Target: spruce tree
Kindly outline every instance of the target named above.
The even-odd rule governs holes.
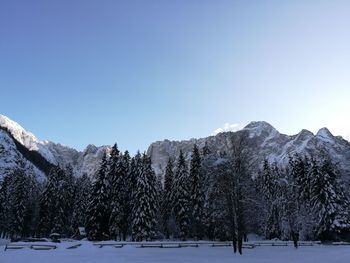
[[[180,233],[180,239],[185,240],[189,237],[190,219],[190,196],[188,172],[187,165],[184,156],[181,150],[179,156],[177,163],[176,172],[174,182],[174,194],[172,198],[174,204],[174,208],[176,219],[177,226],[179,227]]]
[[[110,183],[111,191],[110,189],[111,209],[111,213],[109,221],[109,230],[110,234],[113,239],[121,238],[121,231],[122,209],[122,197],[124,189],[122,169],[122,165],[120,160],[121,156],[116,144],[114,144],[111,151],[109,160],[108,177]]]
[[[13,171],[12,178],[12,182],[9,193],[10,197],[9,201],[10,207],[10,214],[8,215],[11,219],[10,230],[11,228],[11,237],[21,237],[25,236],[25,231],[29,223],[26,217],[30,208],[29,203],[29,192],[27,189],[29,181],[25,174],[25,166],[22,160],[17,168]]]
[[[143,154],[142,159],[142,168],[136,179],[136,186],[134,198],[134,202],[132,234],[133,240],[137,241],[150,240],[155,236],[156,222],[155,220],[158,209],[157,205],[156,180],[155,174],[151,167],[151,161],[149,157],[145,154]]]
[[[319,167],[314,160],[312,163],[312,180],[311,203],[317,219],[317,229],[316,231],[317,237],[323,240],[331,239],[336,237],[344,231],[348,231],[350,226],[349,213],[348,215],[349,200],[345,195],[339,177],[339,173],[329,159],[324,159]]]
[[[101,161],[100,167],[96,175],[92,184],[87,212],[86,230],[89,240],[103,240],[108,239],[109,235],[109,185],[108,181],[106,177],[107,173],[107,154],[105,153]]]
[[[264,160],[263,168],[260,172],[259,176],[257,179],[258,187],[261,194],[261,204],[263,209],[262,226],[264,230],[264,234],[265,238],[269,239],[279,237],[279,232],[277,211],[276,198],[277,197],[276,184],[277,183],[269,163],[267,160]]]
[[[169,157],[168,162],[165,170],[164,181],[164,188],[161,208],[162,206],[162,214],[163,230],[166,238],[169,239],[171,234],[173,234],[172,227],[171,228],[172,206],[172,202],[171,198],[173,189],[173,163],[171,159]]]
[[[312,177],[310,163],[309,159],[297,154],[290,158],[288,167],[289,171],[289,177],[288,182],[292,187],[288,187],[289,195],[293,195],[297,200],[298,213],[297,218],[298,227],[294,227],[299,230],[299,236],[300,240],[314,240],[314,234],[315,220],[314,214],[312,211],[310,200],[311,194],[311,179]],[[293,189],[293,192],[290,191]]]
[[[199,151],[196,143],[193,148],[190,166],[190,172],[189,177],[190,189],[191,223],[191,228],[192,236],[198,238],[202,238],[202,220],[203,198],[202,187],[201,166],[201,160]]]
[[[117,238],[125,240],[129,229],[128,221],[130,216],[131,206],[130,194],[129,190],[130,183],[129,179],[130,159],[128,152],[123,155],[119,155],[119,157],[114,157],[111,153],[111,159],[113,158],[116,163],[113,169],[110,169],[109,173],[111,180],[111,192],[112,210],[110,218],[110,232],[112,237],[116,239]]]
[[[126,240],[127,236],[131,234],[131,223],[130,225],[131,220],[133,204],[133,184],[130,171],[131,169],[131,158],[128,151],[125,151],[121,160],[122,164],[122,170],[124,181],[123,207],[123,215],[121,227],[122,232],[123,240]]]
[[[70,225],[70,221],[72,210],[72,196],[74,183],[73,182],[72,174],[67,175],[61,168],[57,167],[52,168],[49,175],[43,191],[40,197],[40,215],[39,213],[40,220],[38,228],[38,232],[43,236],[48,236],[52,233],[58,233],[64,236],[68,236],[71,234]]]
[[[76,179],[74,195],[73,213],[72,218],[72,228],[74,232],[77,231],[78,227],[82,227],[85,226],[85,222],[86,220],[89,197],[91,186],[91,182],[87,175],[88,174],[84,174]]]

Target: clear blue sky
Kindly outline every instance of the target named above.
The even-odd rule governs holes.
[[[99,145],[117,142],[122,149],[145,150],[152,141],[164,139],[184,139],[207,136],[227,122],[243,125],[252,120],[266,120],[282,132],[292,134],[306,128],[314,132],[326,125],[337,135],[349,136],[350,132],[350,1],[285,1],[183,0],[97,1],[85,0],[27,1],[5,0],[0,2],[0,113],[13,119],[42,139],[47,139],[81,149],[89,143]]]

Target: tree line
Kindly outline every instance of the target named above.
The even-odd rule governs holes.
[[[91,180],[88,176],[74,177],[72,167],[52,168],[45,182],[38,182],[30,168],[21,160],[12,173],[4,177],[0,185],[0,233],[4,236],[15,238],[34,236],[47,237],[52,233],[58,233],[66,237],[72,237],[79,227],[85,226],[89,240],[129,240],[140,241],[158,239],[192,239],[231,240],[235,251],[242,252],[242,244],[248,233],[255,233],[267,239],[297,240],[336,239],[348,237],[350,227],[349,212],[349,201],[337,166],[326,157],[317,159],[298,155],[291,156],[288,164],[281,167],[265,160],[257,174],[253,169],[248,137],[238,134],[232,137],[232,152],[216,154],[207,144],[200,149],[195,144],[190,155],[186,157],[181,150],[175,160],[169,159],[163,175],[157,177],[153,171],[150,156],[138,153],[132,158],[127,151],[122,154],[115,143],[109,154],[105,153],[95,176]]]

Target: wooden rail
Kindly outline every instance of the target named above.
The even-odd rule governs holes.
[[[27,247],[34,250],[46,250],[55,249],[58,247],[54,245],[36,244],[37,245],[23,244],[7,244],[4,249],[4,251],[8,250],[9,249],[22,249],[26,247]]]

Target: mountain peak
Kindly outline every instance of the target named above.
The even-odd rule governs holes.
[[[21,126],[16,122],[12,120],[6,116],[0,114],[0,126],[8,131],[16,140],[29,149],[33,146],[34,146],[33,143],[38,143],[39,141],[32,133],[28,132]],[[36,150],[38,149],[33,149]]]
[[[256,137],[263,136],[268,138],[272,138],[276,136],[278,136],[279,132],[271,125],[268,123],[264,121],[252,121],[246,126],[245,126],[243,130],[248,131],[250,135],[250,137]]]
[[[244,127],[244,130],[254,131],[260,133],[263,131],[265,131],[269,133],[273,132],[277,132],[277,131],[272,125],[267,122],[263,121],[253,121]]]
[[[14,139],[31,151],[37,151],[50,162],[53,164],[57,164],[57,162],[54,157],[52,153],[45,147],[45,143],[44,143],[35,137],[35,135],[30,132],[26,131],[23,127],[16,122],[12,120],[6,116],[0,114],[0,126],[13,136]]]
[[[251,122],[243,128],[246,129],[275,129],[272,125],[267,122],[263,121],[253,121]]]
[[[323,128],[322,128],[317,132],[316,136],[318,136],[326,138],[332,138],[334,137],[330,131],[325,127]]]

